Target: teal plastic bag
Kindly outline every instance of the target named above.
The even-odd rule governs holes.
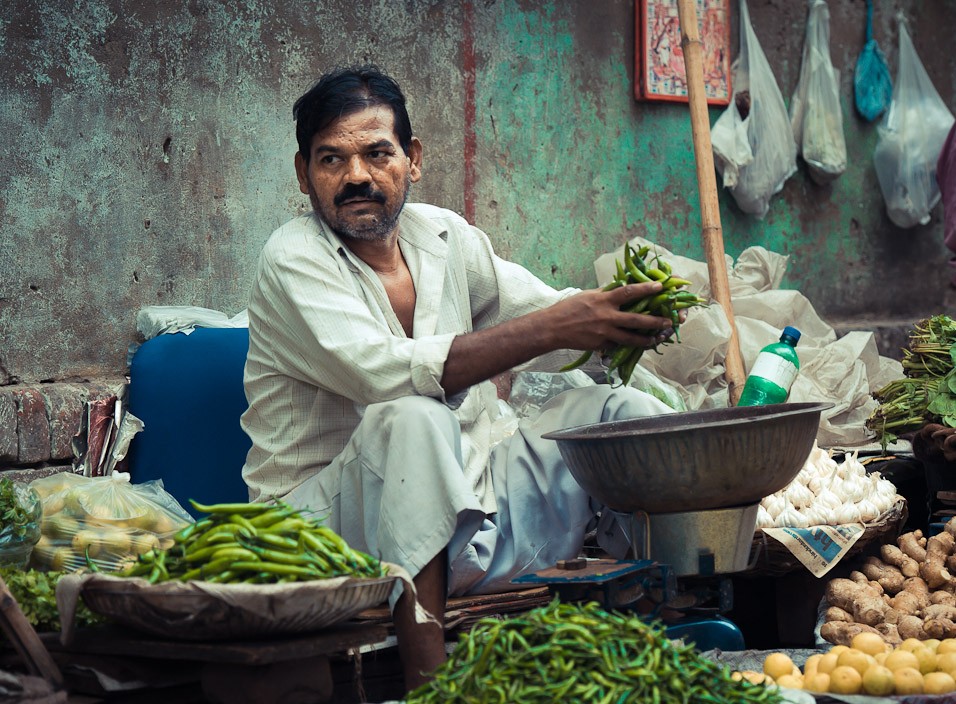
[[[884,55],[873,37],[872,28],[872,19],[873,11],[872,0],[866,0],[866,43],[857,61],[854,76],[854,89],[856,109],[865,120],[872,122],[888,109],[892,95],[892,83]]]

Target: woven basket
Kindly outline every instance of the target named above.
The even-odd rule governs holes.
[[[275,636],[315,631],[340,623],[366,608],[377,605],[386,600],[397,578],[391,576],[375,579],[341,578],[284,584],[218,584],[174,581],[151,584],[139,578],[122,579],[104,575],[92,575],[82,586],[81,597],[91,610],[125,626],[161,637],[190,640],[202,640]]]
[[[749,562],[753,566],[738,575],[749,577],[776,577],[806,568],[783,544],[765,534],[762,529],[757,529],[754,535]],[[874,521],[866,524],[864,532],[842,558],[844,560],[860,554],[872,544],[880,544],[895,541],[908,517],[907,503],[905,498],[897,496],[894,506]]]

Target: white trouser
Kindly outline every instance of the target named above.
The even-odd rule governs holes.
[[[409,397],[369,406],[346,448],[330,465],[283,498],[291,504],[316,510],[351,545],[405,568],[413,577],[447,545],[449,558],[449,595],[472,594],[510,590],[511,579],[579,555],[586,529],[600,508],[575,481],[561,458],[556,441],[541,439],[543,433],[590,423],[668,413],[673,410],[650,395],[628,387],[614,389],[606,384],[566,391],[545,405],[536,420],[522,422],[515,434],[492,448],[489,465],[499,512],[485,515],[471,486],[462,479],[459,422],[446,406],[428,397]]]

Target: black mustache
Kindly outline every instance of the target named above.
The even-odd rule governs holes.
[[[334,203],[337,207],[349,200],[358,199],[368,200],[379,203],[385,203],[386,199],[383,193],[375,189],[369,184],[349,184],[344,187],[341,192],[336,195],[334,199]]]

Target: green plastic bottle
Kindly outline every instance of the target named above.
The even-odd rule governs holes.
[[[795,348],[801,336],[800,331],[787,325],[783,330],[778,342],[767,345],[760,352],[747,378],[737,406],[751,406],[783,403],[787,400],[791,386],[799,371],[799,359]]]

